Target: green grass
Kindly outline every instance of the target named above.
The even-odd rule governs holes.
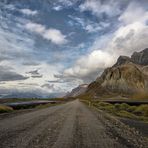
[[[26,104],[24,106],[24,104],[16,106],[15,109],[16,110],[26,109],[30,109],[37,108],[38,109],[45,108],[59,104],[61,103],[59,102],[55,103],[51,103],[43,104],[28,104],[30,105]]]
[[[12,112],[13,110],[14,109],[10,107],[5,105],[0,105],[0,113]]]
[[[133,112],[137,115],[148,117],[148,105],[140,105],[140,106],[136,108]]]
[[[103,102],[91,102],[92,105],[96,107],[109,113],[113,113],[111,114],[122,117],[130,118],[132,119],[143,120],[147,122],[148,122],[148,105],[147,105],[131,106],[125,103],[119,104],[118,103],[114,104]]]
[[[121,116],[119,117],[124,117],[129,118],[138,119],[137,116],[132,113],[122,110],[117,112],[116,111],[116,115]]]
[[[54,105],[62,104],[60,102],[58,103],[50,103],[46,104],[34,105],[18,105],[17,108],[16,106],[14,110],[12,107],[11,107],[4,105],[0,104],[0,113],[2,113],[11,112],[15,110],[28,109],[34,109],[32,108],[41,109],[46,108],[52,106],[56,106]]]

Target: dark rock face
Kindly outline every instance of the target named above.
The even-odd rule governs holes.
[[[142,65],[148,65],[148,48],[144,49],[143,51],[139,52],[134,52],[132,56],[131,55],[131,59],[134,63]]]
[[[129,57],[125,56],[120,56],[117,61],[116,64],[113,65],[113,67],[120,66],[118,65],[126,64],[132,61]]]
[[[130,63],[130,62],[141,65],[148,65],[148,48],[144,49],[143,51],[139,52],[134,52],[131,57],[132,58],[125,56],[120,56],[117,60],[117,62],[112,66],[114,67],[124,64]]]
[[[141,69],[144,74],[147,75],[148,75],[148,65],[143,67],[141,68],[143,69]]]
[[[101,86],[106,88],[111,91],[116,92],[132,93],[133,92],[142,89],[144,89],[145,85],[145,81],[143,73],[134,65],[132,64],[125,64],[118,67],[110,68],[105,75],[105,78],[101,84]]]

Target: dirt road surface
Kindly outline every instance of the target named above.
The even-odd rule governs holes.
[[[89,107],[78,100],[75,100],[64,104],[43,109],[27,112],[22,112],[5,116],[0,116],[0,148],[146,148],[148,144],[147,138],[145,138],[136,131],[126,126],[117,120],[113,118],[109,117],[102,112],[99,112],[94,109]]]

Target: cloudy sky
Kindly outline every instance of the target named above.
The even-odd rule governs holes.
[[[0,3],[0,90],[1,96],[7,94],[14,92],[32,92],[42,94],[58,93],[70,91],[74,87],[83,83],[89,83],[94,80],[102,72],[104,68],[108,67],[115,63],[119,55],[131,55],[134,51],[138,51],[142,50],[148,46],[148,0],[75,0],[1,0]]]

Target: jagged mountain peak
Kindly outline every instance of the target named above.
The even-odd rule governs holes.
[[[119,56],[119,59],[118,57],[117,62],[112,66],[114,67],[122,65],[122,64],[133,63],[140,65],[148,65],[148,48],[145,49],[139,52],[134,52],[131,57],[125,56]]]
[[[117,60],[117,61],[113,66],[113,67],[117,66],[128,63],[132,61],[128,56],[120,56]]]
[[[131,59],[134,63],[142,65],[148,65],[148,48],[145,49],[139,52],[134,52],[131,57]]]

